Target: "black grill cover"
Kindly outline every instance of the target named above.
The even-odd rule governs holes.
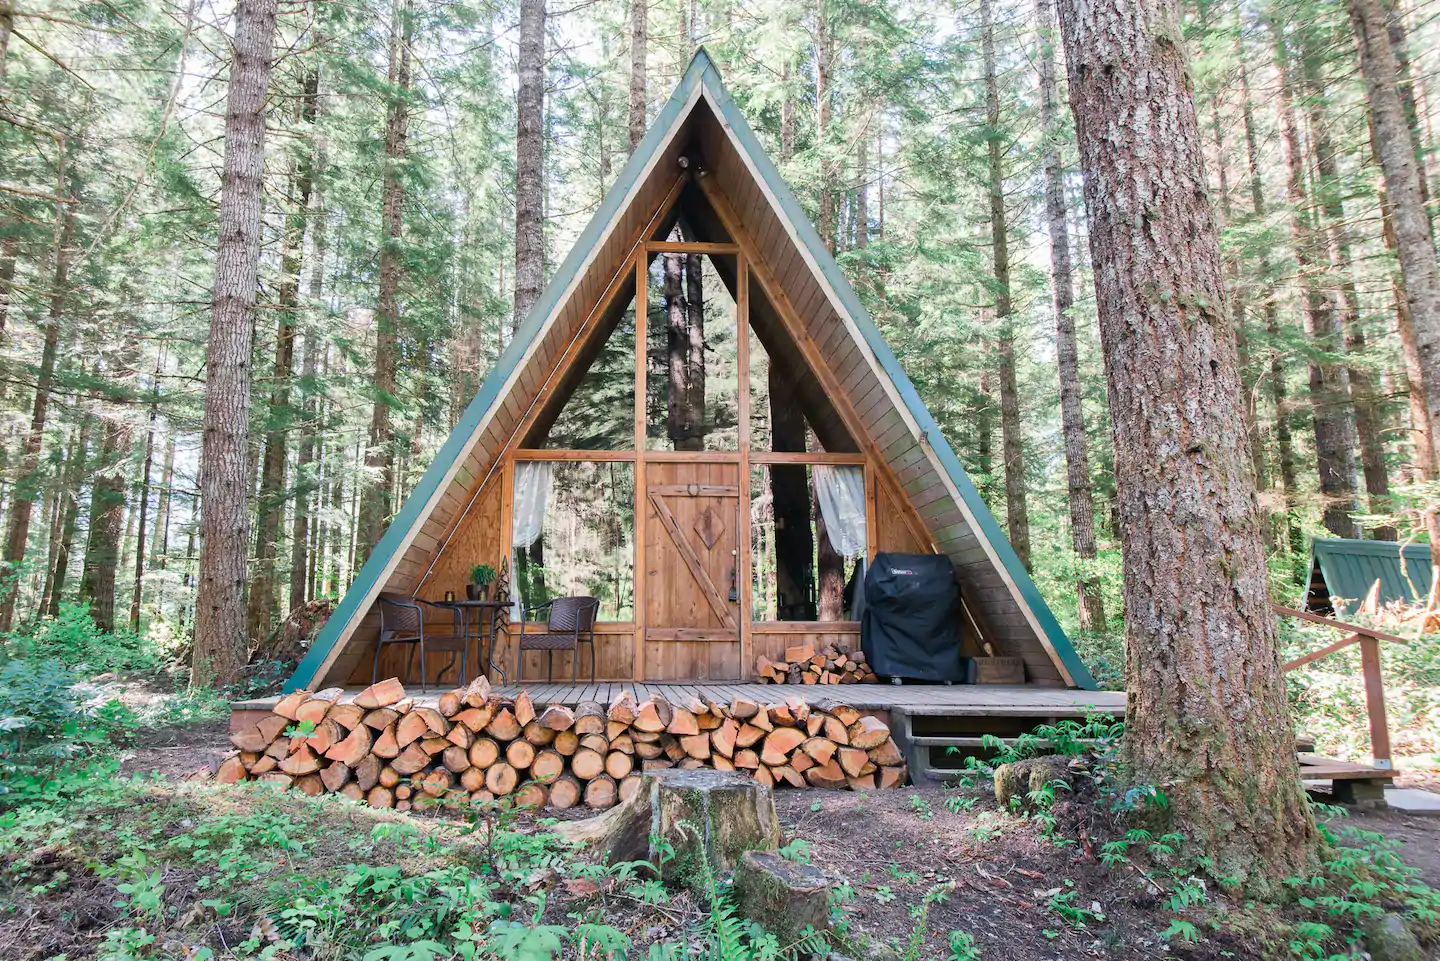
[[[951,560],[944,555],[887,553],[878,553],[865,577],[862,622],[862,647],[872,670],[881,675],[937,682],[964,682],[965,676],[959,637],[959,593]]]

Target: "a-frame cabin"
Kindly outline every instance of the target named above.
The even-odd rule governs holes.
[[[374,604],[382,591],[440,600],[448,590],[462,597],[473,564],[511,567],[527,603],[559,593],[601,597],[594,678],[588,650],[579,658],[582,681],[650,683],[749,681],[759,655],[780,659],[786,646],[810,643],[859,647],[859,622],[850,620],[855,562],[839,552],[933,552],[951,557],[963,595],[962,630],[965,653],[1022,657],[1026,686],[1093,689],[1094,683],[873,322],[701,50],[565,260],[289,681],[287,689],[369,683],[378,624]],[[863,499],[863,511],[822,533],[824,512],[811,507],[823,477],[828,489]],[[503,631],[486,659],[514,677],[514,637]],[[407,648],[382,650],[381,677],[404,673]],[[528,652],[520,681],[543,681],[547,662]],[[570,654],[555,658],[554,679],[570,679]],[[432,658],[430,683],[459,684],[458,668],[436,678]],[[434,629],[445,630],[445,611],[433,611]],[[482,656],[470,651],[471,675]]]

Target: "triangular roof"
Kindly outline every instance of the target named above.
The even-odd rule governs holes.
[[[1431,554],[1429,544],[1334,538],[1315,538],[1312,545],[1311,579],[1308,588],[1307,607],[1353,609],[1366,599],[1375,583],[1379,583],[1378,602],[1382,605],[1397,601],[1413,604],[1423,600],[1431,585]],[[1318,580],[1313,573],[1318,569],[1320,576]]]
[[[935,549],[952,557],[969,603],[1005,652],[1024,657],[1031,677],[1088,689],[1096,685],[879,331],[725,87],[713,62],[703,49],[697,52],[683,77],[414,490],[410,494],[285,688],[292,691],[323,678],[381,590],[416,591],[468,503],[495,469],[528,410],[550,396],[558,362],[598,322],[607,289],[626,281],[620,270],[637,244],[670,227],[663,220],[667,198],[673,199],[682,155],[698,150],[706,177],[754,245],[755,260],[770,266],[784,304],[803,323],[832,383],[841,384],[875,454],[916,509]]]

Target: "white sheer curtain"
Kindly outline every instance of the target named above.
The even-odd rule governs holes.
[[[846,559],[865,555],[867,533],[863,468],[856,466],[840,466],[816,465],[813,469],[813,479],[828,536],[834,549]]]
[[[511,619],[517,622],[521,619],[524,602],[521,596],[515,551],[533,544],[541,535],[547,506],[552,487],[552,463],[547,461],[516,461],[513,500],[511,569],[513,573]]]

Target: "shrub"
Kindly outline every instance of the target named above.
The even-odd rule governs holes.
[[[153,672],[161,667],[164,659],[157,645],[148,638],[128,631],[105,632],[96,625],[86,604],[62,604],[57,617],[37,619],[20,626],[11,635],[8,646],[12,656],[35,660],[54,660],[82,674],[91,675],[108,672],[128,673]]]
[[[136,716],[120,702],[104,698],[58,660],[44,660],[12,660],[0,665],[0,806],[15,800],[7,795],[24,794],[56,776],[62,767],[101,755],[117,737],[134,729]]]

